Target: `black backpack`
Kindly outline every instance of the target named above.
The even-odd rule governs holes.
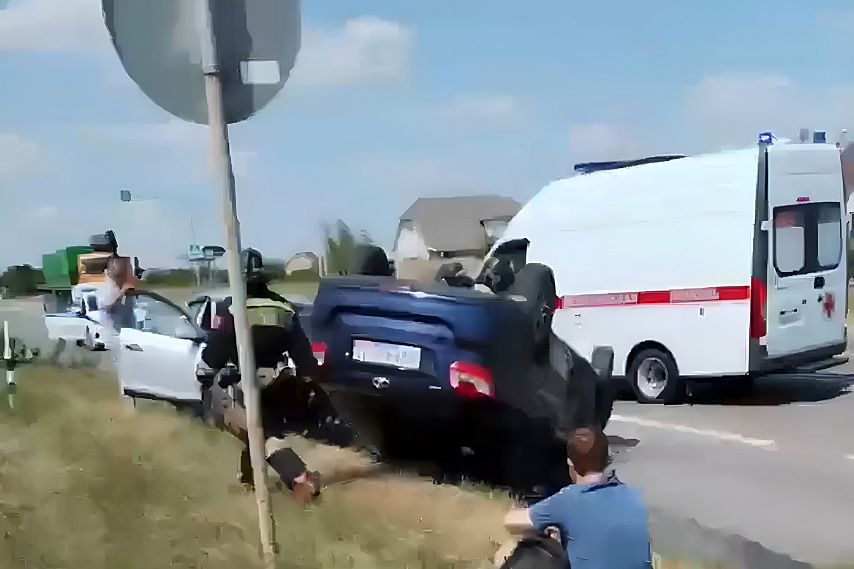
[[[535,536],[522,539],[512,553],[503,564],[500,569],[570,569],[570,563],[562,544],[558,541],[546,536]]]

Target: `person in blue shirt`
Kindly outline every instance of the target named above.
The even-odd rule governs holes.
[[[650,569],[651,555],[648,512],[638,492],[620,481],[613,472],[607,473],[609,454],[607,438],[599,428],[579,428],[571,432],[568,441],[568,461],[573,484],[527,509],[513,509],[504,520],[509,533],[516,535],[541,534],[554,527],[558,529],[572,569]]]

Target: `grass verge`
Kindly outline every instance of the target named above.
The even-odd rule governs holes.
[[[119,404],[113,377],[91,369],[31,368],[21,368],[14,409],[0,398],[0,567],[36,569],[148,569],[154,567],[224,569],[260,567],[255,500],[235,484],[238,445],[231,437],[205,427],[165,405],[149,404],[132,411]],[[507,538],[500,523],[510,503],[506,496],[474,487],[437,486],[428,480],[396,472],[376,474],[329,486],[318,504],[304,510],[283,494],[273,493],[281,567],[313,569],[399,568],[487,568],[497,546]],[[369,461],[356,453],[296,439],[289,441],[312,468],[320,469],[329,480],[351,472],[366,472]],[[655,567],[669,569],[702,567],[689,560],[665,557]]]
[[[256,508],[253,497],[234,488],[238,445],[230,437],[191,422],[168,407],[158,405],[135,411],[121,407],[109,377],[93,370],[22,369],[15,409],[0,407],[0,547],[0,567],[95,569],[258,567]],[[320,504],[305,510],[290,502],[286,495],[274,494],[282,567],[317,568],[430,567],[481,567],[504,536],[499,524],[508,501],[437,485],[417,478],[394,475],[329,487]],[[309,464],[329,471],[331,464],[359,463],[360,458],[352,453],[299,441],[300,450]]]

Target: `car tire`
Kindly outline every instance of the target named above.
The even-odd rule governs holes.
[[[662,349],[651,348],[643,350],[634,357],[630,363],[628,376],[630,384],[639,403],[647,403],[679,404],[684,400],[686,393],[685,383],[679,375],[677,364],[671,354]]]
[[[534,347],[537,352],[548,347],[554,310],[556,305],[556,290],[553,272],[548,266],[537,263],[528,263],[515,275],[515,279],[507,291],[509,295],[524,297],[525,301],[520,301],[531,328]]]
[[[354,248],[353,255],[353,261],[350,268],[350,274],[370,276],[391,276],[390,266],[388,257],[384,250],[378,246],[370,244],[359,244]]]
[[[613,409],[614,400],[616,395],[616,391],[612,377],[614,357],[614,353],[612,347],[601,346],[594,348],[591,358],[591,364],[596,374],[595,402],[596,412],[596,417],[602,430],[606,427],[610,419]]]

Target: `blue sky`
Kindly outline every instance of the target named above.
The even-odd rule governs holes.
[[[634,157],[653,152],[700,152],[753,144],[757,131],[772,129],[780,136],[795,137],[800,125],[826,129],[832,139],[841,128],[854,128],[854,7],[850,2],[811,0],[620,1],[577,2],[545,0],[524,3],[501,0],[393,0],[305,0],[303,47],[286,89],[262,112],[231,129],[244,243],[276,258],[321,246],[321,223],[341,217],[385,246],[392,244],[398,215],[418,196],[500,193],[524,201],[550,180],[570,175],[575,161]],[[6,111],[0,115],[0,266],[24,262],[38,264],[41,252],[85,241],[89,234],[114,227],[125,254],[138,254],[144,266],[175,265],[190,240],[190,218],[199,242],[222,242],[219,194],[208,173],[206,127],[181,123],[149,101],[123,71],[104,31],[98,0],[10,0],[0,15],[0,94]],[[124,188],[153,201],[119,204],[118,193]]]

